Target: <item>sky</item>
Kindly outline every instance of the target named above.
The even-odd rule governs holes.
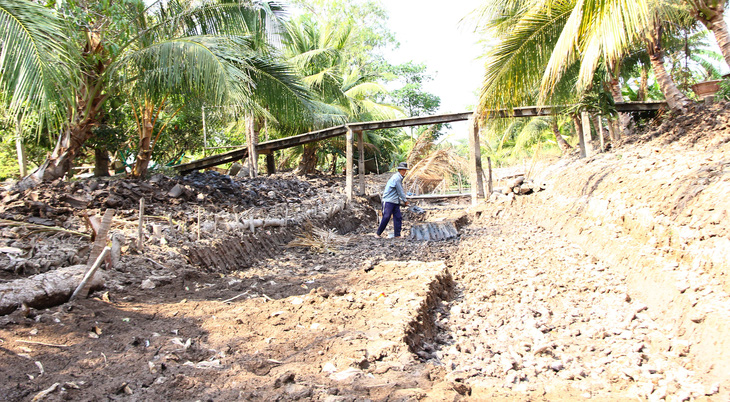
[[[425,90],[441,98],[441,107],[438,113],[454,113],[472,110],[476,102],[483,75],[483,64],[478,58],[482,53],[481,46],[477,44],[478,37],[469,29],[469,24],[460,24],[460,20],[477,7],[482,0],[384,0],[382,3],[389,13],[389,27],[401,44],[398,50],[385,52],[386,59],[395,64],[411,61],[415,63],[425,63],[434,79],[423,86]]]

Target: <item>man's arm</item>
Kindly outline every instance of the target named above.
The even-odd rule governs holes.
[[[396,181],[396,185],[395,187],[398,194],[399,198],[407,204],[407,198],[402,185],[402,179]]]

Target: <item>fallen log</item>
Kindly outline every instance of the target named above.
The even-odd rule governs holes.
[[[0,284],[0,315],[10,314],[24,304],[37,309],[52,307],[67,302],[75,289],[82,279],[87,269],[87,265],[75,265],[40,274],[6,283]],[[92,290],[102,288],[104,284],[103,276],[98,272],[87,283]]]

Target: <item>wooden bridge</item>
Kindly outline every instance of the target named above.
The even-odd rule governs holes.
[[[347,194],[352,194],[353,174],[353,144],[354,134],[358,135],[360,193],[364,193],[365,189],[364,180],[364,158],[363,131],[436,124],[471,120],[473,112],[456,113],[428,116],[421,116],[390,120],[351,123],[279,139],[263,142],[256,145],[257,154],[267,154],[267,165],[271,174],[273,163],[273,151],[294,147],[343,135],[347,137]],[[211,156],[187,163],[173,166],[179,173],[184,174],[197,170],[215,166],[244,159],[248,156],[248,148],[242,148]],[[526,117],[546,116],[562,111],[565,107],[542,107],[533,106],[485,112],[491,118]],[[656,111],[666,106],[666,102],[623,102],[615,105],[618,112]],[[478,135],[474,134],[476,138],[470,137],[470,146],[474,142],[478,151]],[[470,150],[470,160],[474,156]]]

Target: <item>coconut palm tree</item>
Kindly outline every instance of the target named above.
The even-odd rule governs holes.
[[[184,96],[203,97],[212,102],[239,104],[255,113],[263,113],[259,100],[264,97],[275,103],[266,106],[272,110],[292,97],[271,97],[272,92],[281,91],[305,99],[306,92],[286,66],[277,63],[261,50],[265,29],[281,10],[272,1],[158,1],[147,7],[142,0],[122,2],[85,2],[72,0],[60,3],[54,11],[25,0],[0,0],[0,11],[16,24],[3,31],[0,40],[13,46],[3,47],[2,66],[17,66],[18,73],[7,77],[3,73],[4,89],[24,90],[22,98],[35,99],[40,92],[49,100],[56,91],[61,106],[55,108],[65,114],[65,123],[53,153],[35,173],[37,179],[53,179],[63,177],[98,122],[106,101],[111,95],[127,91],[134,100],[140,136],[137,176],[145,174],[154,142],[152,138],[156,117],[167,103]],[[55,50],[60,54],[44,65],[44,55]],[[34,86],[29,87],[25,82],[28,75],[36,78]],[[50,101],[38,101],[32,106],[41,108]],[[13,40],[14,36],[28,39]],[[61,43],[54,47],[52,41]]]
[[[727,25],[724,19],[724,9],[729,2],[725,0],[685,0],[691,7],[691,11],[694,17],[704,25],[709,31],[713,33],[726,63],[730,67],[730,35],[728,31]]]
[[[352,28],[349,24],[337,26],[333,23],[326,24],[303,17],[298,20],[288,23],[284,38],[285,54],[297,72],[302,75],[306,85],[315,95],[319,107],[313,111],[310,119],[303,121],[304,125],[300,126],[301,131],[313,130],[350,121],[358,121],[391,118],[395,116],[397,109],[375,101],[375,95],[384,93],[385,89],[375,82],[375,76],[363,73],[358,66],[349,65],[349,61],[344,56],[350,44]],[[318,150],[327,148],[325,143],[313,143],[304,146],[298,169],[301,174],[313,174],[318,162]]]
[[[670,106],[675,109],[681,109],[688,101],[676,88],[663,66],[661,35],[665,30],[665,21],[680,21],[685,10],[666,3],[649,0],[608,0],[593,2],[578,0],[527,1],[507,0],[492,3],[484,9],[483,17],[490,21],[485,25],[501,35],[502,41],[488,53],[487,74],[482,95],[483,102],[492,103],[495,98],[503,101],[496,104],[508,105],[528,99],[536,99],[538,104],[553,103],[556,92],[559,88],[566,89],[566,83],[574,82],[579,93],[587,91],[593,83],[593,75],[601,63],[606,70],[616,72],[623,56],[641,40],[653,56],[652,65]],[[538,90],[533,83],[539,80]],[[614,94],[620,95],[620,91],[613,90]],[[575,64],[581,66],[575,71]]]

